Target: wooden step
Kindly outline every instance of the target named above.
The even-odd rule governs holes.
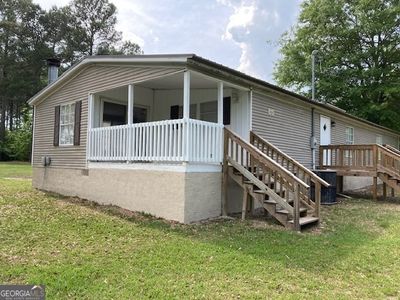
[[[299,222],[300,226],[302,226],[308,224],[314,223],[319,221],[319,218],[310,216],[305,216],[307,217],[300,217]],[[289,222],[290,224],[294,224],[294,220],[290,220]]]
[[[289,212],[285,209],[279,209],[281,210],[277,210],[276,212],[282,214],[289,214]],[[300,214],[305,213],[303,212],[307,212],[307,208],[303,207],[301,208],[300,209]]]

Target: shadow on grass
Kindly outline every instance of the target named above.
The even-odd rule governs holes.
[[[373,225],[380,227],[378,231],[374,231],[365,226],[363,213],[358,213],[354,213],[359,205],[361,212],[363,204],[357,200],[346,200],[345,203],[330,207],[324,207],[322,217],[323,221],[321,229],[300,233],[287,230],[279,225],[265,222],[262,227],[254,225],[254,221],[250,220],[244,222],[237,219],[229,220],[218,220],[190,225],[185,225],[153,217],[147,214],[133,212],[114,206],[100,205],[91,201],[57,195],[52,193],[46,193],[55,199],[74,203],[133,223],[137,226],[158,231],[166,235],[175,235],[187,239],[192,242],[211,245],[215,249],[222,249],[231,252],[233,256],[247,256],[262,261],[272,261],[285,267],[303,269],[317,273],[335,268],[335,266],[363,248],[374,242],[390,224],[384,222]],[[346,211],[349,202],[354,206],[351,210]],[[364,200],[374,206],[380,203]]]

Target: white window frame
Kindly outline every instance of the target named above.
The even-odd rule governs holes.
[[[348,126],[347,126],[345,130],[346,140],[346,144],[350,145],[354,145],[354,127]],[[350,133],[351,131],[351,135]]]
[[[348,126],[346,126],[345,130],[346,144],[349,145],[354,145],[354,127]],[[346,150],[345,153],[345,157],[346,161],[345,163],[349,162],[349,164],[352,164],[353,154],[352,156],[352,151],[348,150]],[[351,131],[351,135],[350,133]]]
[[[376,136],[376,144],[382,145],[383,143],[383,136],[379,134]]]
[[[75,123],[75,102],[72,102],[60,105],[60,111],[59,140],[59,146],[73,146],[74,142],[74,135],[75,127],[74,129]],[[62,143],[62,127],[65,126],[72,126],[72,133],[71,142],[67,143]],[[70,111],[68,115],[69,117],[72,113],[72,118],[70,117],[68,118],[69,122],[65,122],[65,117],[63,123],[62,119],[63,121],[62,115],[63,107],[70,107]],[[70,119],[72,119],[72,123],[71,124]]]

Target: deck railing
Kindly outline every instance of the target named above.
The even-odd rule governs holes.
[[[315,212],[317,216],[319,212],[319,202],[305,203],[302,195],[302,191],[307,190],[311,187],[295,176],[285,168],[268,156],[261,152],[258,148],[242,139],[237,135],[225,127],[224,142],[224,183],[227,184],[227,171],[229,163],[239,170],[242,169],[243,174],[249,172],[256,180],[254,181],[261,190],[265,190],[269,196],[285,209],[293,216],[295,228],[299,230],[300,204],[302,202]],[[224,190],[228,189],[224,186]]]
[[[389,148],[376,144],[369,145],[332,145],[320,146],[320,169],[333,169],[345,172],[371,172],[375,173],[381,171],[381,170],[399,176],[400,172],[400,155]]]
[[[319,157],[320,169],[331,169],[358,170],[367,171],[376,169],[377,155],[377,145],[372,144],[370,145],[328,145],[320,146]]]
[[[277,147],[252,131],[250,133],[250,143],[258,149],[267,156],[275,161],[295,176],[305,183],[310,186],[314,186],[315,188],[314,196],[312,197],[311,193],[306,189],[301,190],[302,196],[304,201],[313,206],[316,210],[314,216],[319,217],[319,206],[321,199],[321,186],[329,187],[329,184],[299,162],[282,151]],[[314,206],[313,201],[315,204]]]
[[[94,128],[89,130],[88,156],[87,159],[91,161],[132,161],[185,162],[218,163],[222,162],[222,151],[223,147],[222,140],[223,125],[214,123],[191,119],[179,119],[175,120],[170,120],[108,127]]]

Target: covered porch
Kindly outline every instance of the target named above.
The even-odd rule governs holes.
[[[218,164],[222,163],[223,149],[223,130],[224,126],[231,128],[247,139],[250,126],[250,93],[248,89],[213,78],[197,72],[187,70],[168,75],[89,94],[87,160],[91,162],[176,162]]]

